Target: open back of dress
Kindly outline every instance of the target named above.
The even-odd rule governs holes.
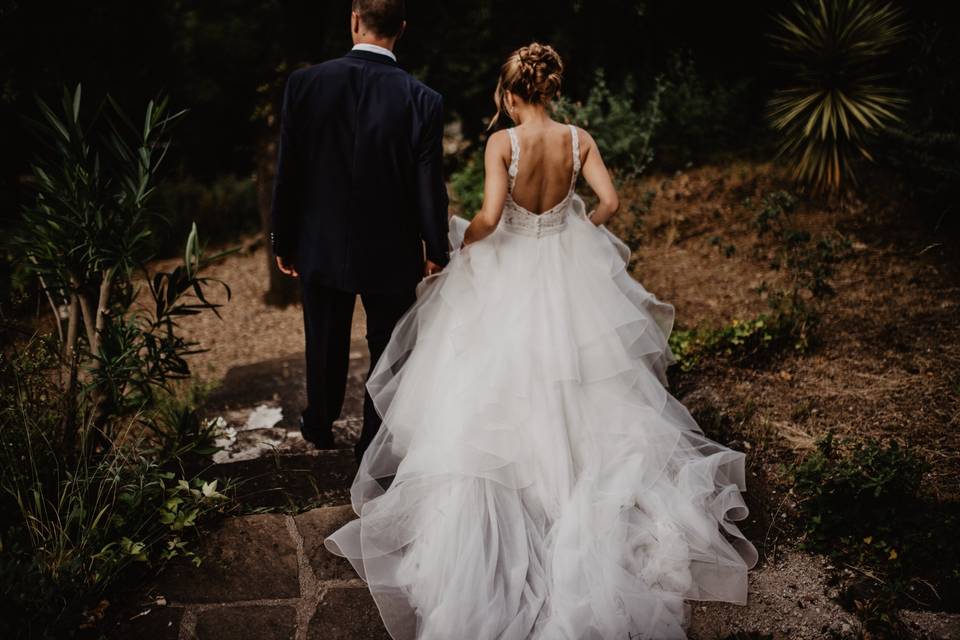
[[[559,153],[553,153],[554,149],[546,149],[547,145],[558,148],[555,140],[546,140],[543,135],[534,146],[538,152],[530,161],[524,163],[524,172],[521,177],[520,170],[521,144],[516,128],[507,129],[511,144],[511,162],[509,168],[508,200],[517,207],[531,214],[538,215],[552,210],[564,204],[573,194],[581,164],[579,138],[576,127],[572,125],[567,125],[571,141],[559,147]],[[517,198],[516,188],[519,177],[521,184],[520,202],[539,202],[541,206],[530,208],[520,205]],[[547,206],[543,206],[545,201],[555,203]]]

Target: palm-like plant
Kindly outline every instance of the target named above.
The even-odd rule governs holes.
[[[768,106],[771,125],[782,135],[779,153],[793,162],[796,178],[819,190],[837,193],[848,183],[856,183],[852,165],[860,158],[873,159],[869,147],[872,140],[898,121],[906,100],[898,90],[887,85],[882,66],[887,54],[905,36],[906,28],[903,11],[892,3],[878,0],[797,0],[790,13],[774,16],[778,28],[769,38],[784,55],[783,63],[791,77],[791,85],[777,91]]]

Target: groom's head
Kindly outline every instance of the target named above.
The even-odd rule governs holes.
[[[392,48],[401,35],[406,25],[405,18],[405,0],[353,0],[352,7],[351,27],[354,44],[363,42],[375,44]]]

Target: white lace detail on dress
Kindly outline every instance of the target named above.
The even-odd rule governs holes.
[[[537,215],[529,213],[524,210],[506,207],[504,211],[502,221],[505,228],[512,232],[533,237],[540,237],[558,232],[564,229],[566,225],[566,210],[559,210]]]
[[[508,170],[509,182],[509,192],[512,192],[518,171],[519,161],[519,145],[514,128],[510,128],[507,130],[511,143],[511,162]]]
[[[569,127],[571,131],[572,138],[573,158],[573,182],[571,185],[571,190],[573,190],[575,186],[578,174],[581,168],[580,147],[577,129],[575,125],[570,124]]]

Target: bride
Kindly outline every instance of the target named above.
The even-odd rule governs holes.
[[[503,66],[496,92],[497,120],[506,113],[517,126],[490,135],[485,154],[484,204],[470,223],[454,217],[451,234],[456,248],[446,269],[422,283],[418,300],[398,324],[367,385],[384,424],[362,460],[352,487],[352,505],[359,517],[326,538],[327,548],[349,560],[368,585],[389,633],[394,639],[453,640],[609,640],[683,638],[689,621],[689,600],[747,602],[747,572],[758,555],[733,522],[745,518],[744,456],[706,438],[686,409],[666,391],[665,369],[673,360],[667,341],[673,322],[673,307],[656,299],[627,273],[629,250],[602,226],[619,208],[617,196],[594,139],[584,130],[552,121],[548,105],[560,88],[563,64],[553,48],[535,43],[515,51]],[[589,214],[574,187],[581,172],[600,202]]]

